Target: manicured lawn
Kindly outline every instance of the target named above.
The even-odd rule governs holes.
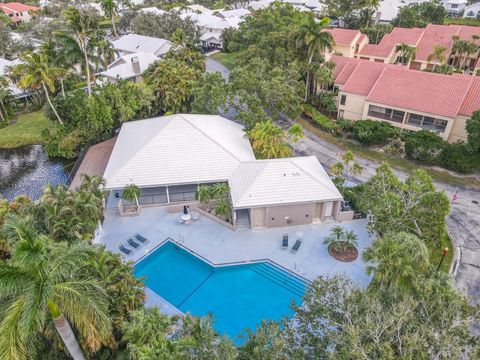
[[[454,24],[459,25],[476,26],[480,26],[480,20],[475,19],[463,18],[446,18],[444,22],[444,24]]]
[[[472,176],[461,177],[452,175],[446,171],[438,170],[423,166],[419,164],[409,160],[376,151],[365,146],[359,145],[347,140],[333,136],[332,134],[325,132],[312,125],[311,123],[304,119],[299,119],[298,122],[305,128],[324,140],[337,145],[347,150],[349,150],[364,158],[380,162],[387,162],[393,167],[403,171],[410,172],[416,169],[421,168],[427,172],[434,180],[454,185],[480,189],[480,181]]]
[[[238,53],[226,53],[220,52],[211,56],[213,59],[223,64],[227,69],[232,70],[236,65],[236,58],[238,57]]]
[[[44,129],[53,129],[55,124],[46,118],[42,110],[34,112],[19,115],[14,125],[11,125],[4,128],[0,129],[0,148],[12,148],[25,145],[38,144],[43,144],[41,133]]]
[[[430,257],[430,262],[436,269],[440,262],[443,254],[443,249],[447,246],[449,250],[447,255],[442,263],[441,267],[441,271],[448,273],[450,268],[451,263],[453,258],[453,245],[451,240],[447,234],[445,234],[441,241],[439,245],[431,243],[432,244],[428,244],[428,248]]]

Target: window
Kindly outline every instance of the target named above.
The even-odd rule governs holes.
[[[451,8],[454,9],[458,8],[458,4],[451,4]]]
[[[424,129],[439,132],[444,132],[448,124],[448,120],[437,119],[432,117],[419,115],[420,114],[409,114],[408,118],[407,123]]]
[[[383,119],[390,121],[401,123],[403,122],[404,114],[406,114],[402,111],[395,110],[387,108],[371,105],[369,105],[368,115],[371,116]]]
[[[340,109],[338,113],[338,118],[344,118],[344,110]]]
[[[346,95],[343,95],[342,93],[340,103],[341,105],[345,105],[346,103]]]

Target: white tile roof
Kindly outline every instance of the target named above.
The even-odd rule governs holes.
[[[246,16],[250,14],[250,11],[246,9],[240,8],[236,9],[228,10],[219,10],[218,13],[225,18],[232,17],[242,17]]]
[[[206,115],[178,114],[126,123],[122,127],[104,174],[107,189],[118,189],[133,183],[140,187],[147,187],[228,181],[231,191],[232,204],[234,208],[245,208],[262,206],[330,201],[339,200],[343,198],[315,156],[265,160],[255,160],[249,141],[245,138],[242,126],[217,115]]]
[[[16,59],[11,61],[3,58],[0,58],[0,76],[4,76],[8,74],[8,68],[11,67],[12,67],[21,63],[21,61],[20,59]]]
[[[341,200],[341,195],[315,156],[262,160],[242,163],[231,176],[229,180],[231,191],[232,203],[234,208],[247,208],[261,206],[314,202]]]
[[[111,64],[110,64],[108,69],[100,73],[102,75],[106,77],[114,79],[118,78],[123,79],[128,79],[144,73],[150,65],[159,60],[157,56],[152,53],[139,53],[135,53],[122,56]],[[140,74],[136,74],[133,69],[132,61],[135,57],[138,59],[140,67]]]
[[[152,53],[158,56],[162,55],[169,51],[171,44],[168,40],[152,37],[135,34],[130,34],[120,37],[118,40],[112,41],[112,44],[115,49],[119,51],[131,53],[139,52]]]
[[[187,184],[226,180],[242,161],[254,160],[254,156],[249,143],[244,134],[242,126],[216,115],[186,115],[178,114],[168,116],[126,123],[122,127],[108,164],[104,174],[109,189],[122,188],[128,184],[134,183],[141,187],[180,184]]]
[[[156,7],[146,7],[148,8],[144,8],[140,9],[140,12],[145,13],[151,13],[158,16],[163,15],[167,12]]]

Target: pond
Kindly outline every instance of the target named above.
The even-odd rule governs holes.
[[[42,145],[32,145],[9,149],[0,149],[0,193],[10,201],[17,195],[25,194],[34,199],[38,199],[44,186],[48,184],[57,185],[66,183],[68,179],[68,174],[73,162],[60,159],[49,158],[46,154]]]

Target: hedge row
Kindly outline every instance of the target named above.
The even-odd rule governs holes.
[[[407,158],[429,165],[437,165],[449,170],[465,174],[472,173],[480,169],[480,157],[468,144],[462,143],[450,144],[442,139],[438,134],[427,130],[423,130],[416,132],[403,132],[399,129],[386,122],[367,120],[362,120],[352,121],[341,119],[334,121],[320,112],[310,105],[304,105],[303,114],[322,130],[338,135],[350,137],[359,142],[367,145],[378,144],[378,145],[387,144],[393,137],[401,137],[405,142],[405,151]]]

